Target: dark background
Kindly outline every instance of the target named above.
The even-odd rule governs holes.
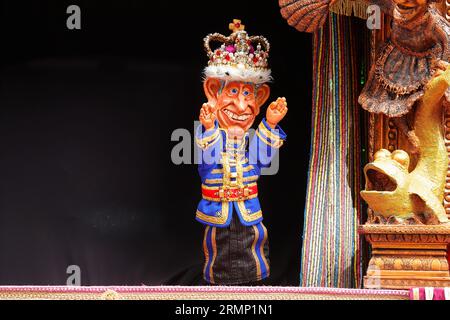
[[[218,1],[132,1],[27,1],[9,0],[0,2],[0,34],[1,44],[0,97],[0,285],[66,285],[68,265],[80,265],[82,285],[148,285],[171,284],[194,285],[200,283],[203,260],[202,248],[203,228],[193,217],[200,197],[200,182],[195,165],[173,165],[170,156],[176,142],[171,142],[171,133],[178,128],[185,128],[192,132],[201,105],[205,100],[201,84],[202,70],[207,61],[203,48],[203,37],[210,32],[229,34],[228,23],[240,17],[250,35],[265,35],[272,44],[270,63],[275,81],[272,85],[271,101],[282,95],[288,98],[289,114],[281,124],[289,136],[281,151],[280,170],[276,176],[263,176],[260,181],[260,198],[270,239],[272,275],[267,284],[297,286],[299,282],[301,239],[310,136],[310,123],[312,64],[311,35],[300,33],[288,26],[281,16],[276,0]],[[71,3],[81,6],[81,30],[68,30],[66,9]]]

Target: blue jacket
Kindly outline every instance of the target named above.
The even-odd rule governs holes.
[[[227,132],[219,128],[217,120],[213,129],[206,131],[201,124],[198,128],[196,134],[196,142],[200,149],[200,163],[198,168],[202,183],[202,188],[214,190],[228,187],[235,188],[254,186],[259,178],[262,168],[269,167],[273,157],[286,138],[286,135],[280,127],[272,129],[263,118],[249,146],[249,151],[246,147],[249,139],[247,133],[243,142],[239,145],[227,142]],[[207,199],[203,198],[198,205],[196,216],[196,220],[206,225],[218,227],[225,227],[229,226],[234,211],[236,212],[242,224],[246,226],[256,225],[263,220],[261,208],[256,194],[246,200],[238,201],[224,201]]]

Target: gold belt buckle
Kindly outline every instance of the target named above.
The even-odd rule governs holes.
[[[232,194],[231,193],[227,188],[221,187],[219,188],[218,193],[219,197],[221,201],[229,201],[242,200],[246,200],[250,194],[250,190],[246,185],[245,187],[238,189],[236,195]],[[234,199],[230,199],[230,197],[232,198]]]
[[[224,196],[225,192],[223,188],[219,188],[219,197],[222,202],[224,200]]]
[[[248,187],[246,186],[241,188],[238,191],[238,198],[240,201],[245,200],[247,200],[250,193],[250,191]]]
[[[244,197],[248,197],[250,193],[250,190],[246,185],[243,189],[243,191]]]

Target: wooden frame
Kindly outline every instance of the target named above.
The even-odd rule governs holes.
[[[200,300],[204,301],[209,300],[409,300],[410,292],[406,290],[374,290],[331,288],[272,287],[229,287],[225,286],[217,287],[212,286],[202,287],[162,286],[113,286],[107,287],[103,286],[87,287],[47,286],[0,286],[0,300]],[[221,312],[217,308],[217,313]]]

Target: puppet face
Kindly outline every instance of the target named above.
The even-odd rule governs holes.
[[[264,84],[256,88],[255,84],[235,81],[224,83],[217,79],[210,78],[205,81],[205,92],[210,103],[216,107],[214,108],[220,127],[228,131],[228,135],[234,138],[241,138],[248,130],[252,125],[256,117],[260,113],[260,108],[268,98],[270,93],[269,87]]]
[[[427,10],[427,6],[428,0],[394,0],[395,5],[394,10],[394,18],[399,21],[403,22],[407,22],[412,20],[418,17],[422,14]]]

